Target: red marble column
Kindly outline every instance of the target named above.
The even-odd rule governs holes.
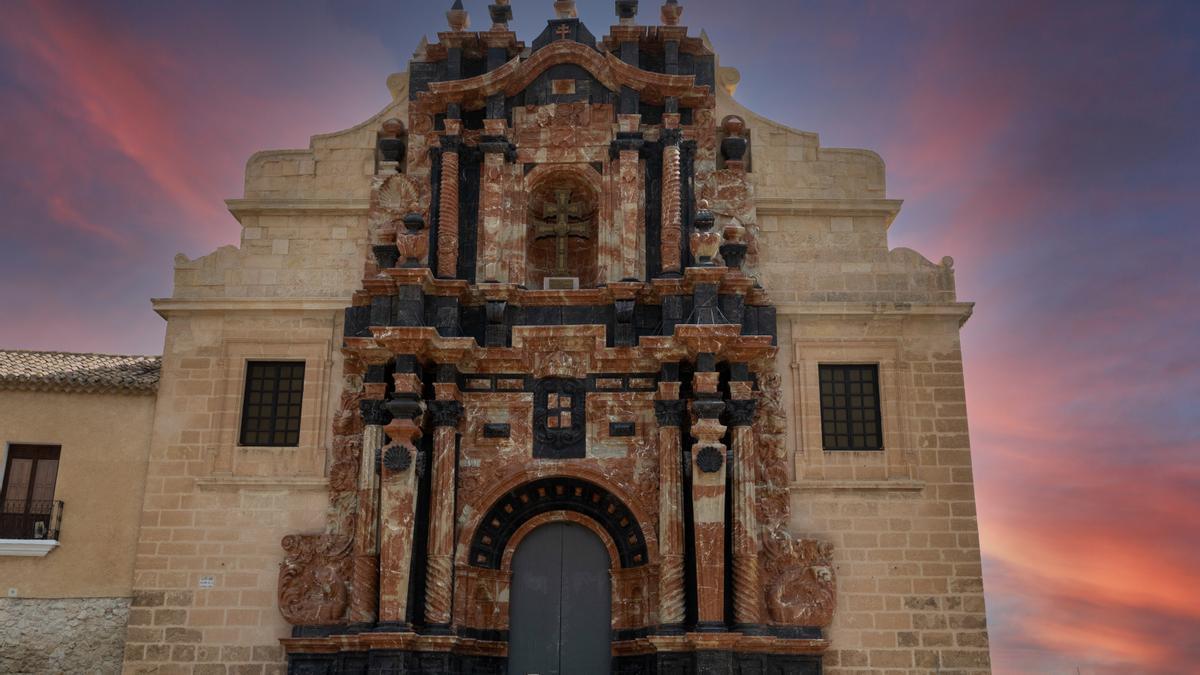
[[[389,421],[390,416],[384,408],[383,400],[369,400],[362,403],[362,412],[365,423],[358,475],[358,511],[355,523],[353,568],[353,589],[348,617],[350,623],[372,623],[378,619],[379,593],[379,516],[380,482],[377,466],[377,455],[381,450],[385,438],[383,425]]]
[[[619,281],[644,278],[640,253],[643,249],[641,234],[643,227],[640,206],[643,202],[645,190],[641,177],[640,154],[635,150],[622,150],[619,155],[616,173],[619,181],[617,214],[620,228],[618,234],[619,241],[617,261],[614,266],[616,274],[610,276],[610,281]]]
[[[681,253],[682,231],[681,179],[680,122],[680,114],[664,114],[663,119],[663,139],[665,144],[663,158],[661,248],[662,273],[680,273],[682,269]]]
[[[741,627],[752,627],[761,623],[761,604],[762,590],[760,586],[758,560],[758,526],[755,508],[755,452],[752,426],[757,402],[751,398],[753,385],[748,382],[731,382],[730,386],[733,399],[728,404],[731,435],[733,494],[733,539],[732,543],[733,565],[733,595],[735,623]]]
[[[726,448],[722,441],[727,428],[718,420],[726,405],[716,397],[720,374],[715,372],[700,372],[694,376],[694,388],[698,399],[691,404],[694,420],[691,431],[696,440],[692,450],[692,492],[699,630],[720,630],[724,628],[725,561],[724,546],[725,534]]]
[[[512,253],[507,245],[509,227],[506,227],[504,200],[507,172],[505,153],[508,146],[507,142],[492,141],[481,145],[485,152],[480,191],[480,224],[479,261],[480,279],[485,282],[510,283],[509,265]],[[503,139],[507,132],[506,120],[487,119],[485,123],[485,131],[488,137]]]
[[[461,120],[445,120],[446,131],[442,139],[442,158],[437,241],[438,245],[437,275],[442,278],[455,278],[457,274],[459,239],[459,151],[461,140]]]
[[[398,397],[389,403],[389,409],[395,417],[384,429],[391,441],[382,451],[382,478],[380,514],[380,598],[379,619],[381,623],[407,624],[409,611],[409,587],[412,569],[413,547],[418,484],[417,477],[417,441],[422,435],[420,423],[421,405],[416,396],[421,386],[419,379],[413,374],[397,374],[395,378]]]
[[[458,427],[463,415],[463,407],[456,386],[438,384],[438,400],[430,403],[430,413],[434,428],[434,441],[432,469],[430,525],[428,545],[425,616],[427,622],[433,626],[449,626],[452,618],[453,580],[453,564],[455,537],[454,514],[456,486],[456,452]]]
[[[684,555],[685,544],[684,537],[683,506],[681,498],[682,482],[682,462],[681,429],[686,402],[679,400],[680,382],[662,382],[659,387],[655,408],[658,426],[657,435],[659,459],[660,490],[659,495],[659,546],[660,558],[659,623],[665,627],[682,626],[685,620]]]

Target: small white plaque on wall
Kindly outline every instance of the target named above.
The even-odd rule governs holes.
[[[211,589],[215,587],[215,581],[214,577],[210,576],[204,576],[199,578],[199,588],[204,589]]]

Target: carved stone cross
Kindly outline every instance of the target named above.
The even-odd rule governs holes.
[[[585,206],[583,203],[571,203],[571,189],[555,189],[556,202],[546,203],[544,209],[544,216],[555,221],[539,224],[534,237],[539,240],[551,237],[556,238],[556,268],[553,275],[560,276],[569,276],[567,265],[568,240],[571,236],[586,240],[590,237],[588,219],[572,223],[571,218],[583,218]]]
[[[571,33],[571,28],[566,24],[562,24],[554,31],[559,37],[559,39],[568,39]]]

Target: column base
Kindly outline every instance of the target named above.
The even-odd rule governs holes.
[[[701,622],[696,625],[694,632],[699,633],[726,633],[730,631],[727,625],[721,622]]]

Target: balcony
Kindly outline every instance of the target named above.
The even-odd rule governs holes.
[[[28,502],[18,501],[6,501],[0,514],[0,556],[24,556],[39,557],[44,556],[58,546],[58,538],[65,503],[61,500]]]

